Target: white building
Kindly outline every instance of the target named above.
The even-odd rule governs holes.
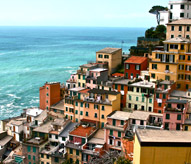
[[[169,11],[161,11],[160,14],[160,25],[165,25],[170,22],[181,19],[187,19],[185,18],[191,19],[191,0],[177,0],[175,1],[169,1],[168,7],[169,9]]]

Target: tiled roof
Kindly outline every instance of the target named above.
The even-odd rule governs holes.
[[[92,127],[84,127],[81,125],[75,129],[71,132],[70,131],[70,135],[80,136],[83,137],[87,137],[91,134],[93,134],[91,133],[95,131],[96,130]]]
[[[86,89],[79,91],[79,93],[89,93],[87,92],[91,89]]]
[[[191,19],[181,19],[177,20],[167,24],[168,25],[191,25]]]
[[[168,40],[162,41],[165,43],[190,43],[190,40],[182,37],[175,37],[177,38],[172,38]]]
[[[105,53],[112,54],[122,49],[120,48],[112,48],[106,47],[108,48],[105,48],[96,52],[97,53]]]
[[[100,94],[105,94],[116,95],[120,93],[118,92],[105,90],[97,89],[93,88],[95,89],[92,89],[88,91],[89,93]]]
[[[140,64],[147,60],[147,58],[145,57],[135,56],[133,56],[131,57],[125,61],[125,63],[138,64]]]
[[[122,73],[115,73],[111,75],[114,77],[124,77],[124,74]]]
[[[191,143],[191,133],[187,131],[177,131],[159,130],[142,129],[138,129],[137,128],[136,133],[138,137],[140,142],[150,142],[165,143],[163,142],[172,143]]]
[[[176,103],[185,104],[189,101],[187,100],[185,100],[173,99],[169,99],[165,102],[168,103]]]

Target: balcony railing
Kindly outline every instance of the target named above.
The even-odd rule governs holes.
[[[85,99],[84,97],[84,101],[97,103],[101,104],[105,104],[112,105],[112,102],[107,99],[106,100],[102,100],[93,98],[86,97]]]

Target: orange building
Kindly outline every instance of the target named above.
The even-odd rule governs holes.
[[[42,87],[40,87],[39,91],[40,103],[39,101],[40,107],[40,109],[46,110],[45,109],[49,110],[51,105],[58,103],[61,99],[60,86],[60,82],[46,82],[44,86]]]

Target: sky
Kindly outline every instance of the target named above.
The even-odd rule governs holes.
[[[156,20],[155,15],[147,13],[153,5],[159,5],[167,7],[169,0],[0,0],[0,26],[83,26],[106,27],[148,27],[156,25]]]

